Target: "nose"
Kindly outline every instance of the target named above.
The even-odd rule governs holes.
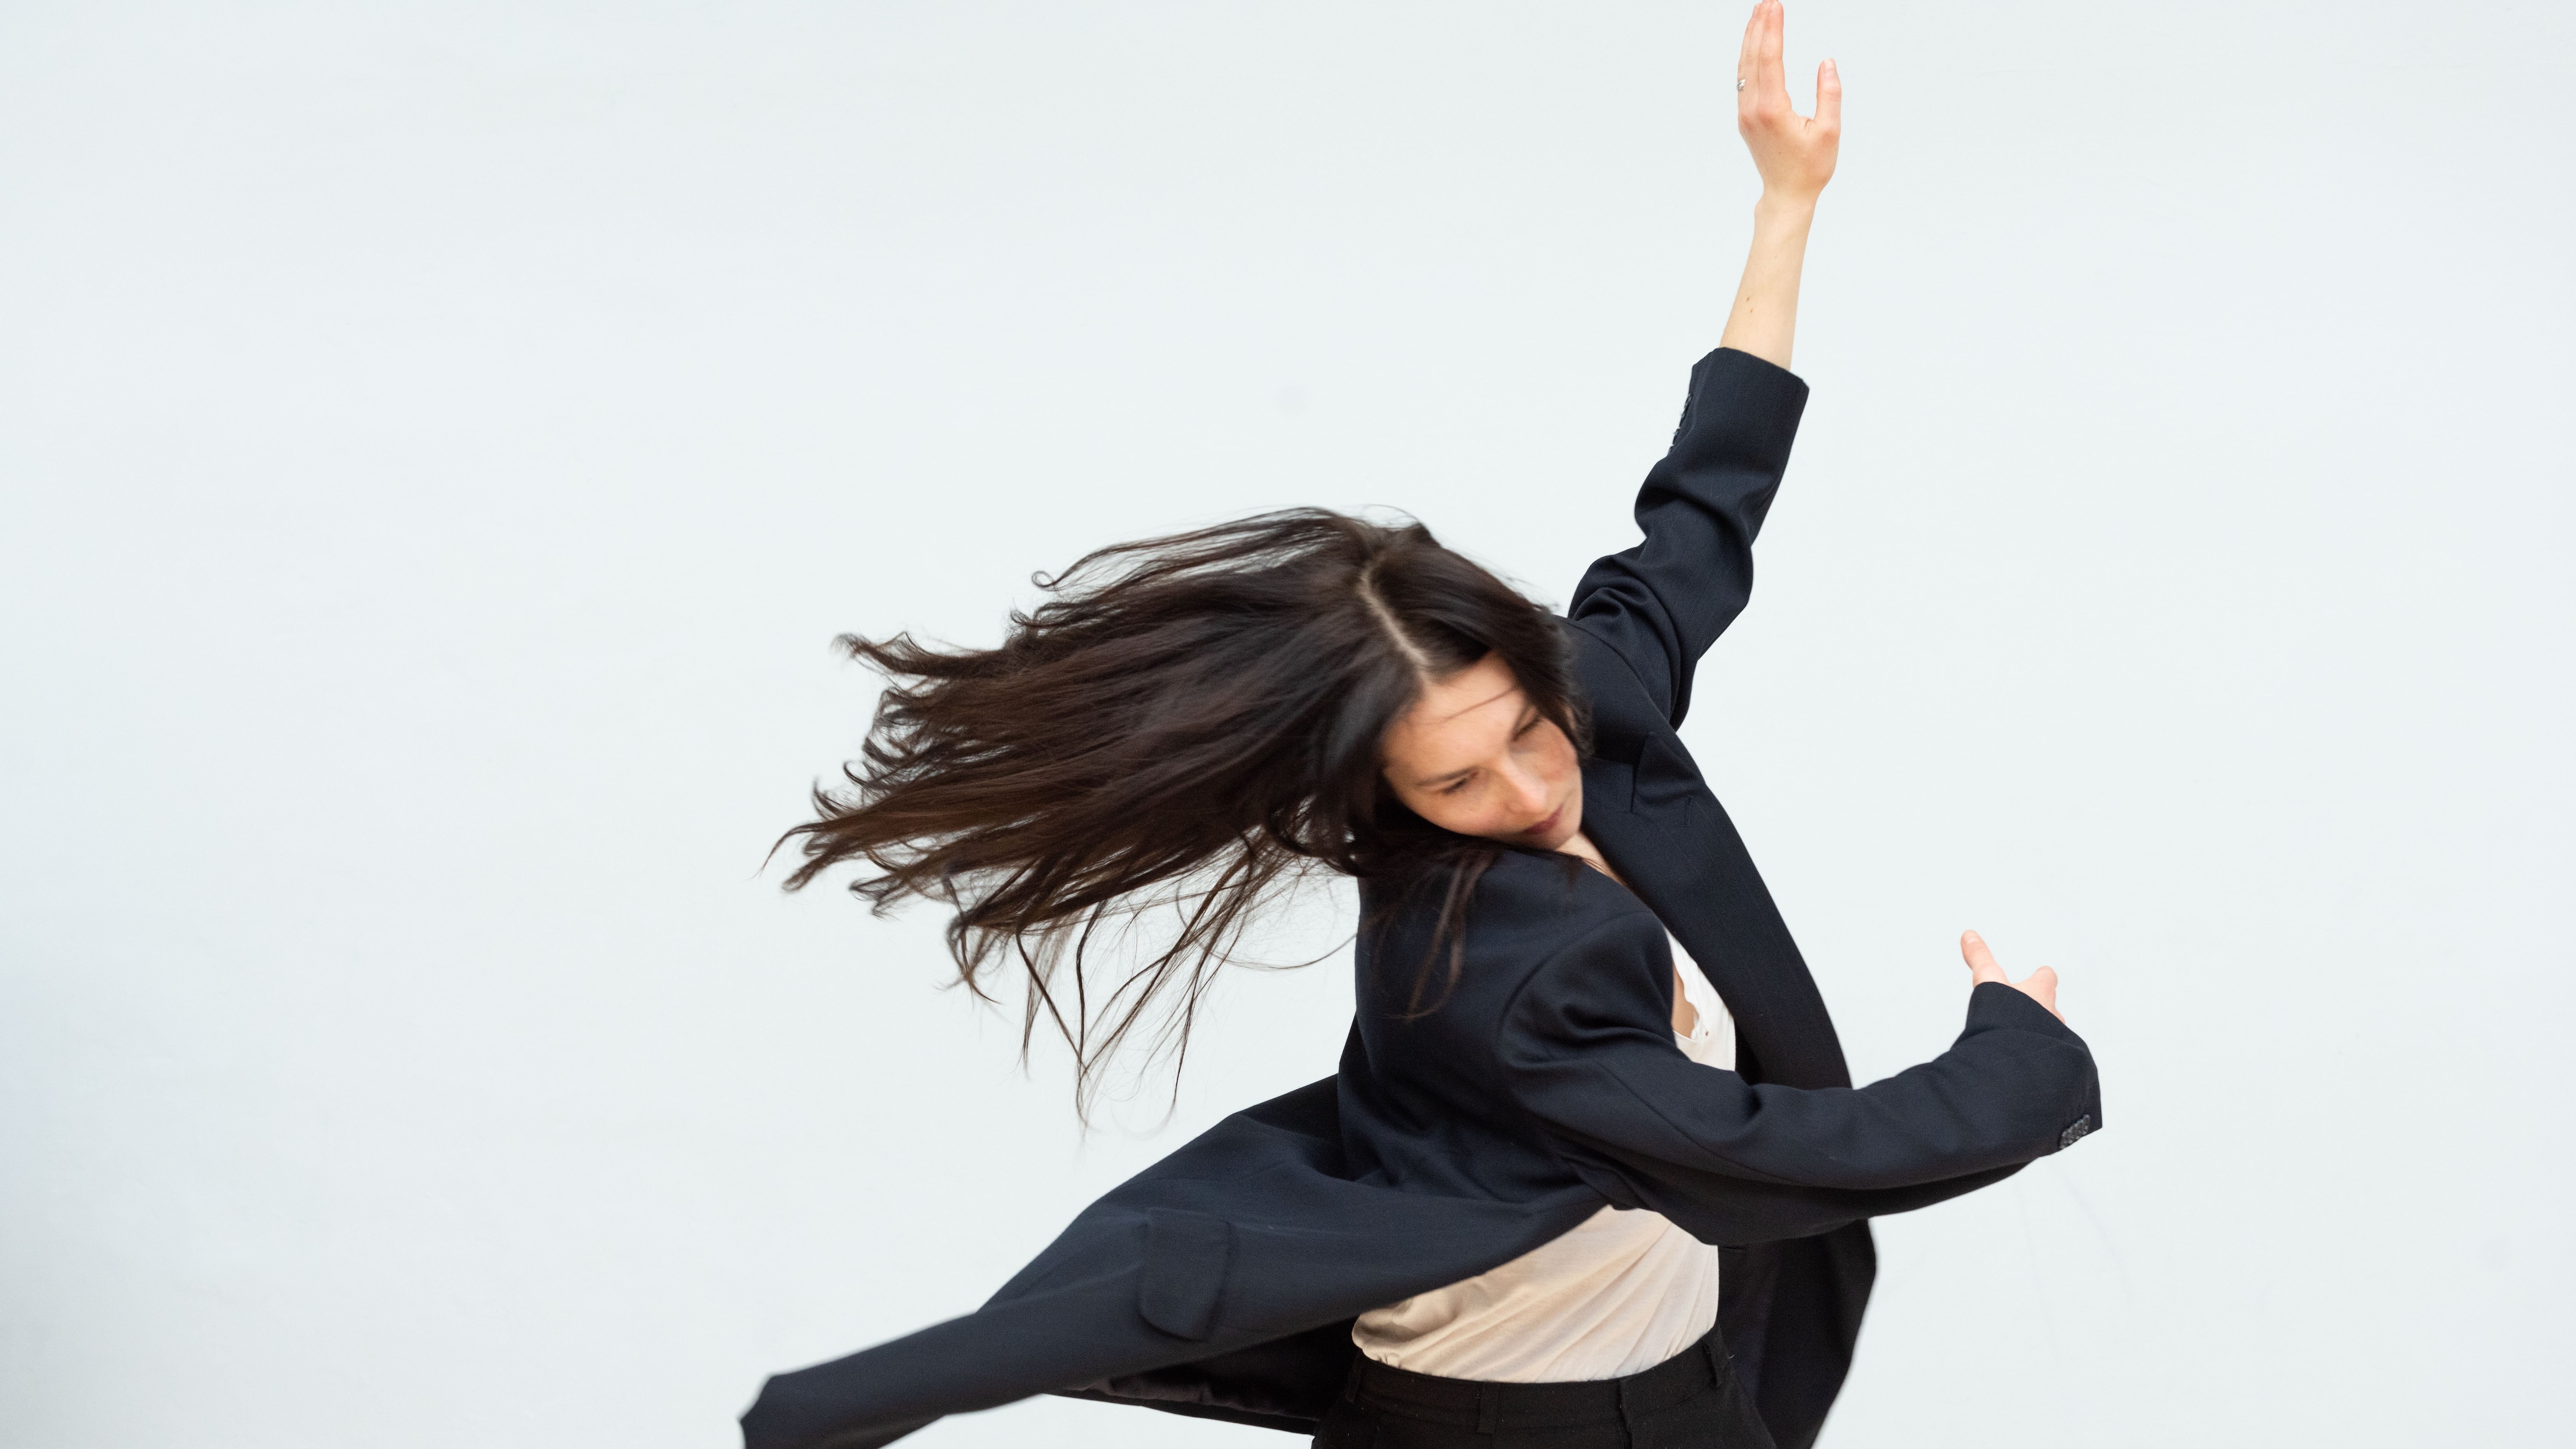
[[[1544,815],[1547,809],[1548,795],[1545,783],[1535,773],[1525,769],[1512,769],[1506,773],[1506,782],[1511,791],[1513,804],[1518,811],[1534,818]]]

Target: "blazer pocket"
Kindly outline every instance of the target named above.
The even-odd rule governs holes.
[[[1146,1242],[1138,1289],[1138,1310],[1147,1323],[1163,1332],[1189,1341],[1204,1341],[1213,1336],[1233,1248],[1233,1227],[1228,1221],[1207,1214],[1169,1209],[1149,1209],[1146,1214]]]
[[[1686,826],[1696,822],[1696,798],[1704,788],[1701,776],[1678,741],[1657,738],[1646,741],[1634,778],[1632,809],[1637,813],[1651,815]]]
[[[1581,768],[1586,806],[1604,806],[1624,812],[1633,810],[1638,767],[1646,743],[1637,737],[1604,736],[1596,739],[1591,757],[1582,761]]]

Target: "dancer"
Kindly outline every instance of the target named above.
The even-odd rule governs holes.
[[[1699,658],[1747,601],[1751,545],[1783,472],[1808,389],[1788,368],[1807,229],[1837,156],[1840,80],[1827,62],[1812,120],[1793,113],[1781,69],[1781,6],[1762,0],[1745,32],[1737,120],[1763,180],[1750,257],[1719,347],[1695,366],[1677,435],[1635,502],[1644,542],[1596,562],[1555,617],[1421,529],[1299,509],[1097,552],[1048,583],[1052,596],[989,652],[846,640],[893,680],[847,790],[819,797],[792,887],[846,862],[864,867],[852,890],[880,906],[920,895],[955,908],[948,941],[967,984],[1025,990],[1029,1025],[1062,1031],[1084,1088],[1123,1040],[1187,1015],[1269,888],[1300,869],[1344,872],[1360,883],[1354,1023],[1336,1076],[1238,1113],[1093,1205],[978,1312],[852,1356],[771,1379],[743,1421],[749,1449],[873,1449],[943,1416],[1051,1391],[1308,1434],[1332,1449],[1811,1444],[1844,1377],[1875,1268],[1867,1221],[1992,1183],[2101,1125],[2091,1054],[2055,1012],[2051,972],[2012,984],[1971,933],[1966,1030],[1935,1060],[1855,1090],[1821,997],[1733,826],[1678,739]],[[1100,931],[1157,902],[1179,913],[1173,942],[1112,981],[1087,949]]]

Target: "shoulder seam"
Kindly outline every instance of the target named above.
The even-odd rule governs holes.
[[[1642,901],[1636,901],[1631,909],[1624,909],[1568,940],[1539,959],[1515,986],[1497,1014],[1493,1047],[1496,1060],[1501,1061],[1500,1038],[1510,1025],[1531,985],[1563,956],[1584,946],[1609,930],[1623,925],[1634,916],[1641,915],[1654,922],[1659,931],[1665,930],[1660,921]]]

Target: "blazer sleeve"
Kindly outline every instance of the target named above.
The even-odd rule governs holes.
[[[1688,710],[1694,666],[1747,603],[1752,579],[1751,549],[1785,469],[1809,389],[1796,375],[1742,351],[1720,347],[1694,366],[1685,408],[1669,452],[1648,474],[1635,504],[1635,518],[1645,537],[1638,546],[1599,559],[1580,580],[1568,610],[1568,619],[1604,640],[1625,659],[1676,727]]]
[[[1669,961],[1659,928],[1643,917],[1610,922],[1556,954],[1522,988],[1503,1024],[1498,1053],[1511,1095],[1578,1174],[1617,1205],[1652,1207],[1707,1241],[1735,1243],[1811,1235],[1857,1219],[1924,1206],[1989,1183],[2101,1126],[2098,1077],[2088,1046],[2055,1016],[2018,991],[1992,982],[1973,989],[1963,1032],[1943,1055],[1866,1087],[1807,1089],[1748,1082],[1738,1074],[1692,1062],[1675,1046],[1669,1022]]]

